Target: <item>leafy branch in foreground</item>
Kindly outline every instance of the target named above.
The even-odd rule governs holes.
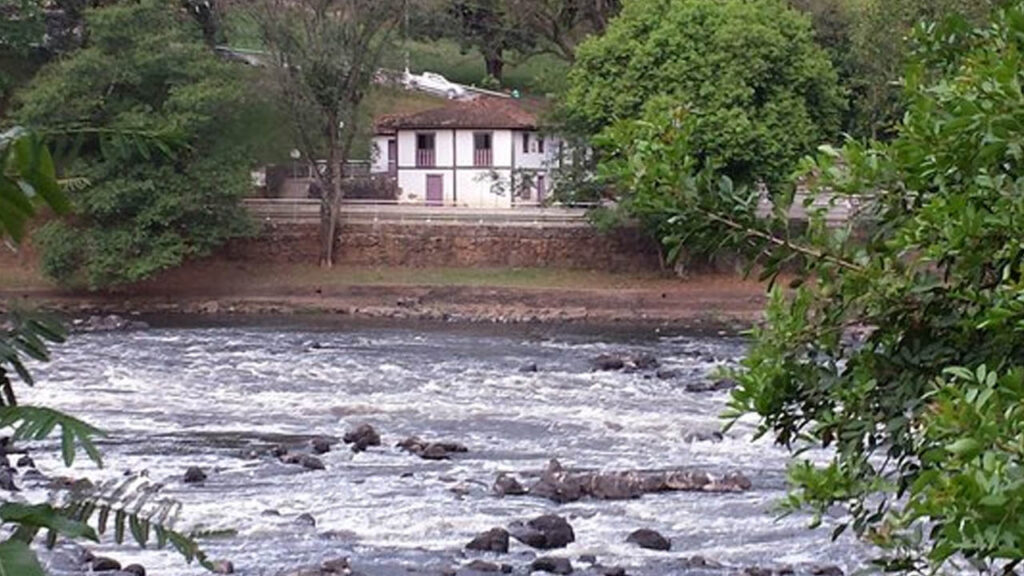
[[[185,535],[171,528],[181,506],[175,501],[154,498],[155,487],[134,477],[86,491],[71,491],[58,505],[7,501],[0,503],[0,522],[15,528],[0,543],[0,576],[44,576],[44,571],[30,545],[40,531],[46,530],[46,546],[53,546],[59,536],[96,541],[112,525],[116,543],[124,543],[126,530],[139,545],[144,547],[153,542],[161,549],[169,543],[189,562],[196,561],[208,569],[214,569],[192,535]],[[63,343],[67,334],[59,323],[37,315],[9,311],[0,316],[0,429],[13,431],[11,440],[44,440],[60,429],[62,458],[66,466],[73,464],[78,448],[82,448],[94,463],[101,467],[102,460],[92,438],[103,435],[97,428],[59,411],[44,407],[19,405],[14,387],[15,378],[32,387],[35,382],[25,363],[27,359],[42,362],[50,360],[49,343]],[[68,202],[56,178],[52,157],[39,136],[19,128],[0,135],[0,239],[18,242],[22,239],[27,220],[33,216],[38,204],[45,204],[59,212],[67,212]]]
[[[1024,1],[1014,0],[986,27],[971,31],[961,19],[920,27],[914,61],[906,73],[906,115],[894,140],[888,144],[848,142],[840,151],[827,148],[810,164],[807,229],[794,230],[786,216],[796,194],[783,195],[769,215],[761,208],[757,192],[716,176],[713,160],[698,159],[688,147],[689,132],[703,127],[689,117],[662,115],[609,132],[607,170],[629,194],[624,204],[657,232],[673,250],[740,250],[761,266],[767,279],[785,272],[795,278],[791,292],[773,287],[764,320],[752,333],[752,349],[733,377],[740,383],[730,399],[728,419],[754,414],[759,420],[758,435],[769,435],[800,458],[790,467],[791,492],[784,506],[813,513],[815,526],[829,519],[834,537],[848,531],[880,547],[877,568],[898,572],[1015,574],[1024,557],[1024,239],[1024,91]],[[816,207],[831,198],[861,206],[856,222],[830,223]],[[800,456],[812,448],[828,448],[813,461]]]

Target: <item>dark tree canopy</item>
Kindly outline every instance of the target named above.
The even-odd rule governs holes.
[[[194,256],[204,255],[227,239],[247,230],[247,221],[238,199],[250,189],[247,145],[258,128],[249,114],[261,105],[251,94],[243,68],[220,60],[203,42],[197,27],[177,6],[152,0],[87,10],[89,33],[86,46],[46,66],[22,95],[17,117],[23,124],[45,131],[68,132],[85,125],[94,131],[57,143],[76,150],[74,161],[60,167],[69,175],[84,179],[72,196],[76,212],[72,221],[51,223],[40,232],[44,269],[59,280],[82,280],[94,287],[137,281]],[[162,144],[155,149],[143,142],[151,137]],[[105,134],[137,134],[137,139]],[[172,150],[161,143],[176,142]]]
[[[825,53],[813,41],[810,19],[776,0],[725,0],[711,3],[701,0],[636,0],[628,3],[603,36],[592,38],[579,47],[564,107],[570,120],[586,132],[594,134],[619,121],[684,106],[700,118],[700,129],[695,137],[702,156],[720,162],[727,173],[738,178],[777,182],[787,177],[798,159],[837,134],[844,104],[836,75]]]

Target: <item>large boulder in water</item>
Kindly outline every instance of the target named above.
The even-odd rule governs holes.
[[[626,542],[633,544],[645,549],[663,551],[667,551],[671,549],[671,542],[659,533],[650,529],[640,529],[633,532],[626,538]]]
[[[502,553],[507,553],[509,548],[509,532],[501,528],[494,528],[478,535],[466,545],[466,550],[471,550]]]
[[[425,441],[416,436],[412,436],[397,444],[398,447],[419,457],[428,460],[444,460],[449,459],[451,454],[468,452],[468,448],[461,444],[455,442],[445,441]]]
[[[548,499],[557,503],[573,502],[587,496],[604,500],[614,500],[638,498],[644,494],[675,491],[739,492],[751,489],[751,482],[741,473],[731,473],[721,477],[713,477],[705,472],[682,471],[575,472],[564,468],[553,459],[535,484],[529,488],[528,494]]]
[[[381,439],[379,434],[374,427],[368,424],[364,423],[349,431],[344,435],[343,440],[346,444],[352,444],[351,448],[353,452],[360,452],[365,451],[368,446],[381,446]]]
[[[518,521],[511,524],[508,531],[512,537],[531,547],[539,549],[547,549],[562,548],[575,541],[575,536],[572,526],[563,518],[556,515],[544,515],[523,523]]]

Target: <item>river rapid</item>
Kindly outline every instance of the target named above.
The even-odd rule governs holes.
[[[661,335],[647,329],[627,332],[415,326],[358,326],[309,321],[303,325],[282,324],[161,327],[129,332],[79,334],[55,349],[52,363],[35,366],[39,384],[24,393],[23,401],[66,410],[110,433],[100,444],[106,464],[102,470],[81,459],[70,470],[62,469],[54,442],[34,447],[33,456],[44,473],[101,479],[141,472],[184,506],[177,528],[227,529],[234,533],[202,542],[211,557],[231,560],[238,575],[270,576],[327,559],[349,556],[355,568],[367,575],[438,574],[478,556],[461,550],[476,533],[549,512],[565,516],[575,529],[576,542],[551,554],[573,558],[592,553],[602,564],[625,566],[631,575],[690,574],[684,559],[699,555],[727,566],[711,573],[728,574],[750,566],[810,570],[810,566],[834,564],[849,572],[862,562],[865,552],[846,537],[832,543],[827,529],[808,531],[806,516],[778,518],[774,507],[785,490],[786,454],[765,440],[752,441],[753,426],[743,421],[720,439],[694,439],[691,434],[719,430],[728,392],[693,393],[684,388],[739,360],[746,349],[742,338],[717,333]],[[498,498],[489,491],[498,472],[537,473],[554,457],[570,468],[603,470],[690,469],[719,474],[737,470],[752,479],[753,489],[744,493],[663,493],[625,501],[582,500],[562,505],[528,496]],[[313,435],[338,438],[357,424],[370,423],[382,434],[384,445],[356,455],[340,442],[321,457],[327,470],[313,471],[282,463],[268,453],[275,444],[306,450]],[[150,575],[181,576],[205,573],[171,553],[104,544],[93,549],[126,563],[142,562]],[[652,354],[677,376],[663,380],[648,372],[599,372],[590,368],[593,357],[607,352]],[[424,461],[393,446],[409,435],[464,443],[470,450],[447,461]],[[626,535],[638,528],[653,528],[672,540],[670,552],[645,551],[624,542]],[[513,540],[510,554],[489,559],[510,563],[522,574],[536,552]],[[188,466],[203,467],[209,478],[197,486],[181,481]],[[317,519],[314,527],[295,522],[305,512]],[[519,370],[536,363],[536,373]]]

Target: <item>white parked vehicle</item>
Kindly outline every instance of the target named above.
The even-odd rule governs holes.
[[[430,72],[425,72],[421,74],[412,74],[406,69],[403,78],[403,82],[407,88],[421,90],[437,94],[442,95],[449,99],[457,99],[466,96],[467,90],[461,85],[451,82],[442,75]]]

